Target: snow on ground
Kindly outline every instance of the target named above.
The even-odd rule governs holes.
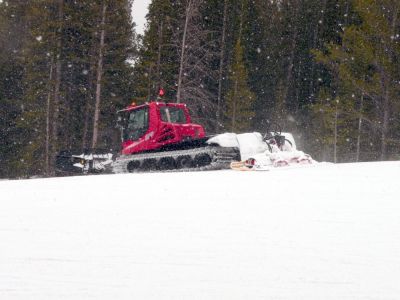
[[[0,181],[0,299],[297,299],[398,299],[400,292],[400,187],[399,183],[400,162],[331,165],[267,172],[251,172],[219,171],[209,172],[111,175],[10,181]]]

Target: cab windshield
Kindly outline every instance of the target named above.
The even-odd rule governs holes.
[[[147,107],[144,107],[139,109],[122,113],[119,118],[121,123],[122,137],[124,141],[129,140],[133,140],[133,141],[137,140],[143,136],[147,131],[149,127],[149,111]]]

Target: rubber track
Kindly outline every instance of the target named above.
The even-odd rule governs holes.
[[[201,171],[212,170],[229,169],[230,163],[231,161],[239,159],[239,152],[237,148],[233,148],[216,146],[207,146],[186,150],[182,150],[162,152],[121,156],[116,159],[112,165],[112,169],[111,172],[115,174],[125,173],[129,173],[128,168],[128,164],[133,161],[143,161],[147,159],[158,159],[170,157],[175,159],[181,156],[191,156],[193,160],[195,156],[201,154],[208,154],[211,159],[211,163],[205,166],[189,168],[162,170],[163,172],[192,171]],[[154,169],[146,170],[138,170],[134,172],[157,172],[161,171],[154,165]]]

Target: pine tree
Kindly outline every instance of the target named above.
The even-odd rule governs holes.
[[[399,122],[394,114],[397,110],[395,102],[399,89],[396,83],[399,79],[397,66],[393,63],[400,55],[399,43],[395,34],[398,27],[398,21],[399,7],[396,1],[380,1],[356,0],[354,4],[354,8],[360,19],[359,24],[351,25],[344,30],[340,44],[334,43],[327,44],[327,52],[317,52],[317,59],[331,69],[336,82],[336,94],[347,100],[348,112],[345,116],[357,139],[352,139],[356,144],[357,160],[359,156],[361,139],[361,131],[366,130],[368,139],[365,144],[371,145],[380,144],[380,148],[371,149],[378,152],[381,159],[385,158],[387,154],[390,131],[390,121]]]
[[[188,0],[186,2],[184,18],[180,20],[180,30],[175,31],[176,41],[176,45],[179,55],[179,70],[177,76],[177,102],[183,101],[186,102],[191,110],[194,121],[203,124],[207,130],[216,127],[216,121],[215,117],[217,92],[216,87],[210,83],[217,81],[217,72],[212,62],[218,59],[219,53],[213,46],[216,42],[208,29],[204,24],[204,19],[202,13],[202,7],[206,2],[202,0]]]
[[[241,13],[241,2],[230,0],[219,1],[215,0],[207,0],[200,6],[201,21],[201,25],[204,36],[202,37],[203,43],[207,44],[207,52],[212,55],[208,57],[206,69],[210,75],[202,84],[208,92],[210,99],[211,105],[209,110],[204,112],[203,118],[200,122],[204,122],[204,118],[212,120],[209,126],[213,131],[218,132],[224,131],[224,103],[229,84],[228,77],[228,70],[233,60],[234,49],[238,34],[238,29]]]
[[[153,0],[150,5],[148,13],[146,17],[147,21],[147,27],[145,31],[139,51],[137,62],[135,64],[134,76],[135,88],[135,101],[143,102],[151,99],[158,95],[159,88],[163,88],[166,92],[166,98],[171,99],[175,98],[176,94],[176,75],[178,71],[178,55],[174,45],[174,31],[177,26],[178,14],[181,6],[178,2],[169,0]]]
[[[352,160],[352,146],[354,131],[351,130],[356,116],[355,103],[353,98],[348,99],[346,94],[332,96],[329,90],[324,89],[319,92],[317,101],[311,105],[312,111],[312,117],[315,125],[309,129],[313,134],[315,140],[309,143],[314,146],[313,153],[315,153],[315,157],[321,160],[335,162]]]
[[[23,134],[19,140],[23,149],[16,162],[16,168],[21,175],[28,176],[34,174],[54,174],[54,158],[61,149],[75,149],[79,150],[91,144],[96,136],[96,146],[116,148],[117,136],[114,131],[116,111],[129,103],[132,93],[132,67],[128,61],[134,56],[134,37],[133,26],[130,20],[130,0],[108,1],[80,2],[45,0],[19,4],[20,7],[25,7],[25,14],[28,21],[28,33],[23,46],[25,73],[21,81],[25,90],[21,99],[23,110],[16,126]],[[106,16],[102,14],[104,5],[107,5]],[[102,27],[102,16],[108,21]],[[101,31],[103,27],[108,34],[102,36]],[[102,63],[98,64],[101,56]],[[96,126],[97,132],[93,132]]]
[[[0,178],[5,177],[15,177],[19,174],[16,166],[22,150],[20,138],[25,134],[17,125],[20,120],[23,107],[21,100],[24,91],[22,83],[22,79],[24,75],[23,53],[22,49],[25,42],[27,23],[25,16],[25,7],[21,6],[19,1],[4,1],[0,3],[0,108],[0,165],[2,166],[0,170]]]
[[[55,98],[60,102],[60,91],[55,89],[56,81],[56,69],[60,77],[60,62],[61,56],[58,56],[57,67],[55,57],[56,57],[57,41],[61,42],[60,38],[62,34],[60,28],[62,21],[57,18],[57,4],[52,1],[47,1],[45,6],[37,1],[32,1],[27,5],[23,3],[18,5],[26,5],[26,14],[28,21],[28,33],[26,37],[24,51],[24,63],[26,67],[26,71],[22,80],[24,88],[24,95],[22,99],[24,108],[17,126],[24,133],[20,139],[23,150],[18,158],[18,163],[15,167],[21,175],[26,176],[33,174],[43,174],[49,172],[50,164],[54,159],[56,149],[52,147],[54,138],[53,131],[54,126],[58,121],[55,115],[55,108],[54,104]],[[57,77],[59,84],[61,78]]]
[[[219,44],[220,52],[219,60],[218,81],[217,107],[216,118],[217,133],[221,129],[222,125],[221,118],[222,102],[223,92],[224,78],[225,70],[224,65],[226,58],[226,50],[227,30],[228,8],[228,0],[224,0],[223,14],[222,19],[220,45]]]
[[[243,48],[241,42],[243,30],[244,14],[244,8],[248,1],[242,0],[241,14],[239,26],[239,36],[235,46],[234,59],[230,71],[230,81],[231,85],[226,97],[227,113],[228,123],[232,132],[248,131],[251,123],[251,118],[255,115],[252,107],[255,97],[255,96],[248,87],[248,76],[243,56],[244,54]]]
[[[105,41],[104,61],[103,72],[102,101],[99,128],[100,128],[99,145],[101,148],[105,148],[113,150],[118,150],[120,146],[120,142],[118,133],[115,128],[116,116],[116,112],[120,109],[124,108],[127,104],[131,103],[135,92],[132,61],[136,59],[137,52],[136,45],[136,36],[131,19],[130,12],[132,4],[132,0],[120,0],[116,1],[109,1],[108,18]]]
[[[226,95],[226,109],[227,123],[226,127],[229,128],[233,132],[244,132],[249,130],[252,117],[254,116],[254,112],[252,106],[255,96],[250,90],[247,83],[248,77],[245,65],[243,59],[243,49],[239,41],[238,41],[235,48],[235,58],[230,70],[230,74],[229,79],[231,84],[231,88]]]

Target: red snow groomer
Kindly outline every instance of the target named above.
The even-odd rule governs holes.
[[[203,170],[210,169],[219,169],[228,166],[230,162],[238,157],[238,149],[231,147],[226,148],[207,143],[208,139],[202,126],[197,124],[193,124],[186,104],[175,103],[151,102],[138,106],[132,105],[118,112],[118,126],[121,131],[122,148],[120,156],[116,158],[112,166],[113,173],[160,170],[173,170],[180,169],[184,170],[195,169]]]
[[[126,108],[117,112],[118,118],[117,126],[121,133],[121,152],[117,155],[109,153],[89,152],[77,155],[67,151],[61,151],[56,160],[56,167],[59,174],[70,173],[117,173],[164,170],[207,170],[228,168],[231,161],[239,159],[239,150],[234,147],[223,147],[207,142],[210,137],[206,137],[204,128],[200,125],[192,123],[190,115],[186,105],[179,103],[168,103],[155,101],[139,105],[132,104]]]
[[[201,125],[193,124],[188,110],[185,104],[156,101],[139,105],[132,104],[126,108],[117,112],[118,118],[117,126],[121,133],[121,151],[117,154],[94,151],[87,151],[81,154],[74,154],[69,151],[63,151],[57,156],[56,167],[58,174],[93,173],[120,173],[149,171],[188,170],[211,170],[243,167],[254,169],[262,169],[266,166],[270,167],[285,166],[290,164],[311,163],[312,158],[297,150],[291,133],[282,134],[279,126],[275,126],[263,136],[259,133],[246,133],[242,134],[226,133],[213,136],[206,136],[204,129]],[[236,161],[242,162],[238,164],[230,164]]]

